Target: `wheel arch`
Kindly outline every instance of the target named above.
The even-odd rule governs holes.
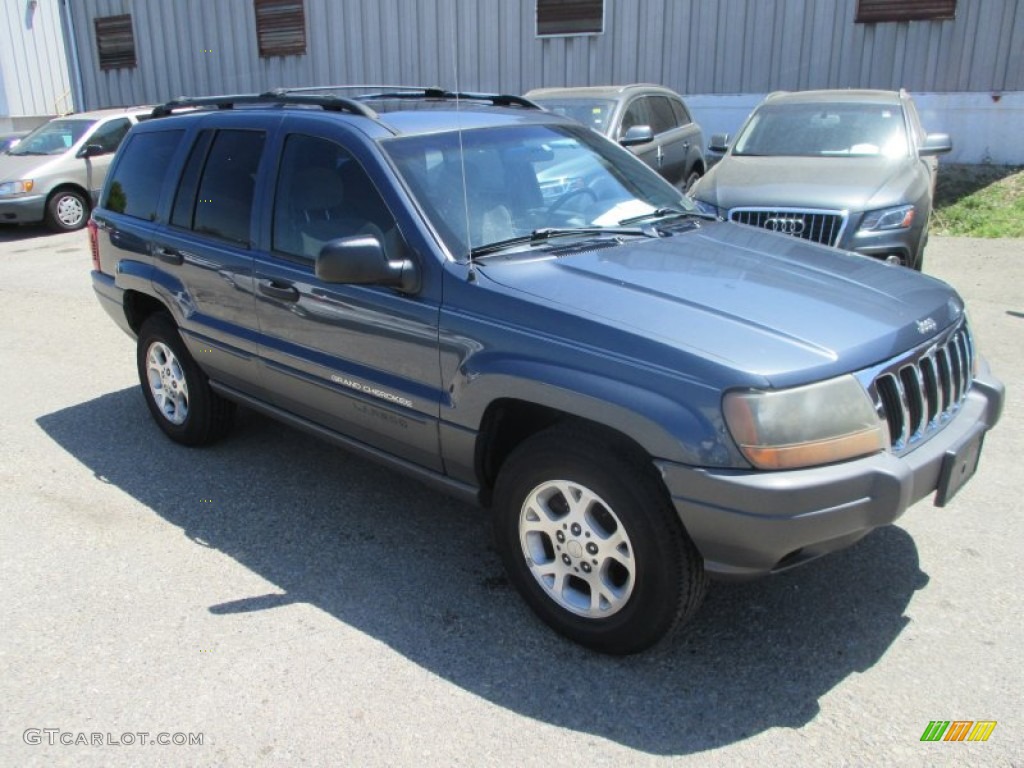
[[[124,292],[123,305],[126,319],[133,332],[137,335],[143,323],[154,314],[162,312],[171,316],[171,312],[164,303],[150,295],[139,291],[130,289]]]

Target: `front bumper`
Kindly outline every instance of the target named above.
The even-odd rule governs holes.
[[[699,469],[664,461],[657,462],[679,516],[705,560],[706,571],[719,578],[748,578],[781,571],[854,543],[875,528],[894,522],[910,505],[937,490],[946,455],[980,437],[998,421],[1004,398],[1004,387],[979,360],[979,373],[955,418],[927,442],[899,458],[887,452],[847,462],[799,470],[771,472],[750,470]]]
[[[36,223],[42,221],[45,215],[46,195],[29,195],[27,196],[0,198],[0,223],[14,224],[19,223]]]

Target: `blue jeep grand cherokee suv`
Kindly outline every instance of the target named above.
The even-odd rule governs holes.
[[[985,433],[998,420],[1004,391],[976,352],[962,302],[952,288],[931,278],[853,254],[707,217],[630,153],[588,129],[515,97],[409,90],[344,97],[325,90],[171,101],[133,129],[119,151],[91,224],[94,288],[109,315],[136,340],[141,387],[156,423],[171,439],[190,445],[207,444],[226,433],[238,402],[492,508],[496,539],[511,580],[542,619],[570,638],[601,651],[626,654],[648,647],[698,608],[709,576],[741,577],[774,573],[852,543],[929,494],[942,506],[974,472]]]

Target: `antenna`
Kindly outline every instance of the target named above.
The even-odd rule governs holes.
[[[452,2],[451,6],[452,12],[453,48],[454,90],[457,131],[459,146],[459,159],[463,189],[463,198],[466,227],[466,243],[469,250],[468,257],[468,263],[467,282],[476,282],[476,273],[472,255],[472,240],[468,199],[468,189],[461,119],[461,90],[459,86],[459,67],[458,22],[455,10],[456,3]]]

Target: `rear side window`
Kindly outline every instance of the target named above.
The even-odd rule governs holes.
[[[687,125],[693,122],[693,121],[686,108],[681,101],[674,99],[670,99],[673,110],[675,114],[676,120],[679,125]]]
[[[179,192],[174,204],[171,223],[204,234],[247,245],[250,243],[250,225],[256,177],[266,137],[264,131],[232,130],[202,131],[193,147],[179,186]]]
[[[170,166],[170,162],[183,137],[183,130],[168,130],[142,133],[129,137],[105,190],[102,207],[112,211],[147,220],[156,220],[161,189]]]

